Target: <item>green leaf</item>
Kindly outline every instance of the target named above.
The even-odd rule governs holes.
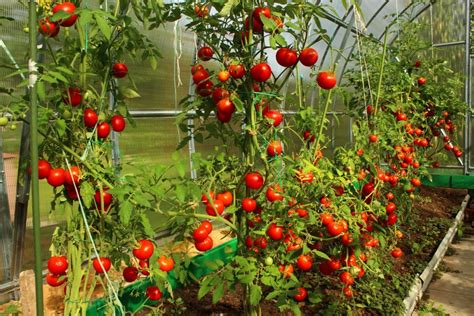
[[[107,40],[110,40],[112,31],[109,25],[105,19],[100,15],[96,14],[94,14],[94,19],[95,19],[100,30]]]
[[[175,191],[176,197],[179,202],[183,202],[185,201],[187,189],[185,185],[180,184],[176,186]]]
[[[121,222],[125,225],[128,225],[130,221],[132,210],[132,204],[127,200],[120,204],[119,214]]]
[[[329,256],[323,252],[317,250],[313,250],[313,254],[314,252],[318,257],[328,260],[330,260]]]
[[[239,4],[240,0],[228,0],[225,4],[222,9],[219,13],[219,15],[223,16],[227,16],[230,15],[231,10],[237,5]]]
[[[37,90],[37,94],[40,101],[43,102],[45,100],[46,96],[45,86],[43,81],[37,81],[37,86],[36,84]]]
[[[65,134],[66,130],[66,124],[65,120],[61,119],[57,119],[54,124],[55,130],[56,128],[57,133],[59,136],[63,136]]]
[[[261,299],[262,295],[262,291],[260,286],[256,285],[252,285],[250,288],[250,304],[254,306],[258,305]]]
[[[220,282],[214,291],[213,294],[212,300],[213,304],[215,304],[221,299],[224,294],[224,283],[222,282]]]
[[[119,87],[119,92],[122,97],[130,99],[142,97],[138,94],[138,92],[133,89],[129,87]]]
[[[150,237],[154,236],[155,233],[151,225],[148,217],[146,214],[142,213],[141,216],[141,222],[143,226],[145,234]]]

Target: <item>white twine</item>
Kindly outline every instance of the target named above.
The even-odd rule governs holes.
[[[359,55],[360,70],[361,74],[363,92],[364,102],[367,106],[367,98],[365,86],[364,73],[365,72],[367,79],[367,83],[369,92],[370,102],[374,103],[373,102],[373,98],[370,85],[370,81],[368,67],[366,60],[365,55],[362,49],[360,34],[366,27],[363,23],[362,18],[356,9],[354,12],[355,16],[356,34],[356,39]]]
[[[28,61],[29,76],[28,83],[29,81],[28,86],[30,89],[34,87],[38,79],[38,74],[37,76],[38,69],[37,64],[34,60],[30,59]]]

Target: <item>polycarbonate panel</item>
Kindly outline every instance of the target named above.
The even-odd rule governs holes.
[[[465,62],[465,45],[455,45],[457,46],[441,47],[434,48],[434,53],[437,58],[447,61],[448,65],[453,71],[462,76],[466,75]],[[463,96],[463,92],[459,95]]]
[[[131,109],[178,109],[179,101],[188,95],[189,91],[190,77],[190,69],[192,65],[195,46],[193,34],[185,31],[182,20],[176,29],[174,23],[168,23],[163,27],[150,31],[146,30],[142,30],[158,48],[163,58],[158,59],[157,69],[153,70],[150,65],[149,61],[140,59],[128,61],[130,74],[138,88],[141,98],[131,99],[129,103]]]
[[[432,7],[432,20],[433,44],[461,41],[465,40],[466,6],[466,0],[444,0],[435,2]]]

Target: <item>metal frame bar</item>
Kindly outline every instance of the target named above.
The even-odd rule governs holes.
[[[438,48],[445,47],[455,46],[459,45],[463,45],[467,42],[465,41],[454,41],[456,42],[452,42],[442,43],[432,44],[432,47]]]
[[[470,39],[471,31],[471,0],[467,0],[469,1],[465,1],[465,14],[466,18],[465,33],[466,31],[465,38],[465,101],[468,106],[465,117],[464,140],[464,173],[468,175],[470,170],[471,156],[471,116],[470,114],[472,105],[471,104],[471,95],[472,91],[471,84],[472,69],[471,64],[471,37]]]
[[[12,245],[12,230],[8,197],[6,182],[6,178],[4,169],[3,146],[3,139],[0,131],[0,227],[1,245],[3,256],[2,260],[3,262],[4,274],[1,281],[11,280],[11,271],[10,264]]]

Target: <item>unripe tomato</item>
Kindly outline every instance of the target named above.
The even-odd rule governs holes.
[[[55,275],[59,276],[60,275],[65,275],[68,268],[68,261],[66,257],[64,256],[54,256],[50,257],[47,264],[49,272]]]
[[[8,125],[8,117],[4,116],[0,116],[0,127],[3,127]]]
[[[93,265],[94,269],[98,274],[102,274],[109,271],[111,267],[111,262],[109,258],[103,257],[99,257],[101,258],[95,258],[93,261]]]
[[[225,70],[223,70],[218,73],[218,79],[219,81],[224,83],[225,82],[229,79],[231,75],[230,75],[229,71]]]
[[[251,189],[256,190],[260,189],[263,185],[264,181],[263,178],[260,173],[256,172],[252,173],[248,173],[245,177],[245,181],[247,188]]]
[[[97,135],[99,139],[103,139],[107,138],[110,133],[110,125],[104,121],[97,126]]]
[[[205,46],[203,47],[201,47],[198,51],[198,58],[202,60],[203,61],[207,61],[211,59],[213,55],[213,51],[212,48]]]
[[[84,118],[83,116],[84,125],[89,128],[92,128],[97,124],[98,120],[98,116],[94,110],[90,109],[85,109],[84,112]]]
[[[47,181],[51,186],[56,187],[63,185],[65,181],[65,173],[64,169],[60,168],[56,168],[51,170],[47,178]]]
[[[289,48],[281,48],[277,51],[276,56],[277,63],[284,67],[291,67],[295,65],[298,61],[298,57],[297,52]]]
[[[112,73],[113,77],[118,78],[122,78],[126,76],[128,72],[128,67],[123,63],[115,63],[112,67]]]
[[[155,301],[159,300],[162,296],[162,292],[160,290],[157,286],[149,286],[146,291],[146,295],[150,300]]]
[[[273,264],[273,258],[271,257],[266,257],[265,260],[265,265],[270,266]]]
[[[122,115],[119,114],[112,116],[111,121],[112,129],[116,132],[122,132],[125,128],[126,123]]]
[[[147,260],[153,255],[154,249],[154,244],[149,240],[141,240],[137,243],[139,243],[139,248],[133,249],[133,253],[135,257],[141,260]]]
[[[335,87],[337,83],[337,80],[335,75],[333,74],[335,73],[327,72],[320,72],[317,77],[317,82],[318,84],[322,89],[329,90]]]
[[[48,161],[44,160],[38,160],[38,177],[39,179],[43,179],[48,178],[49,175],[52,169],[51,166]]]
[[[317,62],[318,58],[318,52],[313,48],[309,47],[302,50],[299,57],[299,61],[305,66],[310,67],[314,65]]]
[[[126,267],[123,272],[123,276],[125,281],[130,282],[137,280],[139,273],[138,269],[134,267]]]
[[[205,252],[206,251],[210,250],[213,246],[213,240],[209,235],[207,238],[202,241],[198,242],[197,240],[195,243],[195,248],[199,251]]]

